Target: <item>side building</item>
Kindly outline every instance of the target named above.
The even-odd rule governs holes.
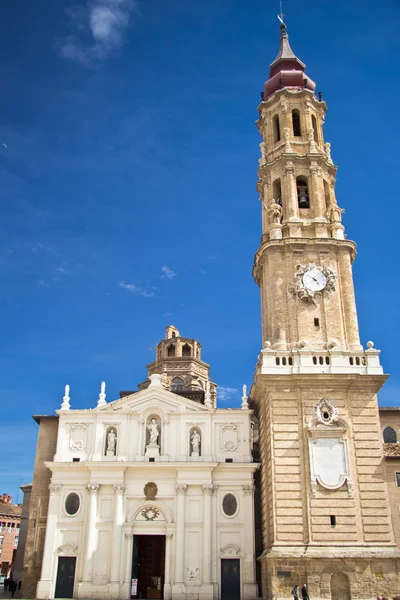
[[[7,577],[12,573],[15,560],[16,551],[18,547],[22,508],[20,504],[16,505],[12,503],[12,496],[4,492],[0,499],[0,555],[1,577]]]
[[[37,544],[37,562],[43,564],[35,596],[41,599],[58,597],[97,598],[172,598],[227,599],[256,597],[254,529],[254,473],[259,465],[252,460],[252,414],[244,392],[241,409],[221,409],[216,406],[216,385],[209,380],[209,366],[200,359],[200,346],[196,340],[181,338],[177,329],[171,327],[157,349],[157,361],[148,366],[149,377],[136,392],[122,392],[120,399],[107,403],[104,383],[96,407],[85,410],[72,410],[68,386],[56,421],[57,435],[52,428],[53,449],[57,437],[55,452],[44,460],[39,434],[38,453],[42,467],[47,470],[47,481],[36,463],[35,468],[42,484],[50,489],[46,514],[44,551],[41,542]],[[33,499],[36,484],[34,476],[31,505],[31,520],[38,511]],[[27,538],[33,541],[39,536],[33,524]],[[48,424],[43,416],[40,420],[40,429]],[[32,542],[25,555],[32,556]]]

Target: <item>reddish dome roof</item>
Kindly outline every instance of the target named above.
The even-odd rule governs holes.
[[[283,88],[305,88],[315,91],[316,84],[305,74],[306,65],[297,58],[290,47],[288,39],[288,35],[285,24],[281,23],[280,28],[280,48],[277,57],[270,66],[270,71],[269,78],[264,86],[264,99],[266,99],[276,91]]]

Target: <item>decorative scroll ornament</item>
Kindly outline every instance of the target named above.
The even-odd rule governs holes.
[[[62,485],[60,484],[49,484],[48,489],[49,487],[50,494],[55,494],[60,492],[62,488]]]
[[[323,398],[314,406],[314,412],[318,422],[324,425],[332,425],[338,421],[338,409],[332,401],[327,398]]]
[[[322,296],[323,292],[330,298],[336,290],[336,286],[337,274],[333,268],[326,266],[321,266],[314,263],[308,263],[303,265],[299,263],[296,267],[295,280],[289,288],[289,292],[295,296],[300,300],[305,302],[309,302],[316,305],[315,299]],[[306,285],[305,278],[311,272],[320,274],[321,282],[318,289],[313,289],[308,285]]]

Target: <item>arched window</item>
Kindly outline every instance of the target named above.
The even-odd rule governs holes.
[[[168,357],[174,357],[176,353],[176,349],[174,344],[170,344],[167,349],[167,353]]]
[[[313,130],[314,140],[317,144],[319,143],[318,136],[317,122],[315,117],[316,116],[312,115],[312,124]]]
[[[281,185],[281,181],[280,179],[276,179],[273,183],[273,198],[278,205],[282,206],[282,198]]]
[[[392,427],[388,426],[383,431],[383,437],[384,443],[397,443],[397,434],[395,430]]]
[[[293,131],[293,135],[297,137],[301,136],[300,114],[297,109],[292,111],[292,119]]]
[[[191,347],[187,344],[185,344],[182,348],[182,356],[191,356]]]
[[[277,115],[276,114],[273,118],[273,123],[274,137],[274,141],[276,142],[280,141],[281,137],[280,133],[280,129],[279,116]]]
[[[296,181],[298,200],[298,204],[299,208],[304,209],[310,208],[310,203],[309,199],[308,186],[307,179],[303,177],[297,177]]]
[[[182,378],[178,377],[174,377],[171,382],[170,391],[174,392],[176,391],[180,391],[184,389],[184,382]]]
[[[176,333],[174,332],[172,332],[171,335],[172,338],[175,338],[176,337]]]

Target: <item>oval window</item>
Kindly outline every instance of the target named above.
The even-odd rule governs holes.
[[[65,503],[65,509],[68,515],[72,516],[76,514],[78,512],[80,505],[80,499],[77,493],[72,493],[67,496]]]
[[[237,511],[238,505],[236,497],[233,494],[229,493],[224,496],[222,504],[223,511],[225,515],[230,517],[234,515]]]

